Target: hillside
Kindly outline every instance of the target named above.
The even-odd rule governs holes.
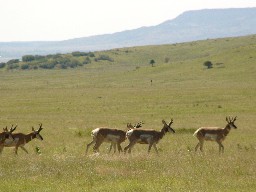
[[[175,44],[164,45],[142,46],[118,49],[114,49],[105,51],[85,52],[75,52],[64,54],[38,55],[26,55],[22,57],[22,61],[15,59],[9,61],[5,64],[0,66],[0,70],[25,70],[48,69],[58,69],[79,68],[83,67],[88,68],[100,66],[104,64],[107,65],[120,68],[120,67],[129,68],[133,66],[138,67],[148,66],[150,61],[152,59],[156,62],[155,65],[166,63],[193,62],[198,60],[202,63],[213,58],[218,58],[223,57],[225,52],[229,52],[222,61],[219,59],[215,61],[213,60],[215,67],[224,67],[229,60],[238,56],[234,54],[236,49],[238,53],[242,47],[246,48],[247,52],[244,52],[242,56],[247,55],[251,62],[255,58],[253,57],[255,49],[254,45],[256,44],[255,35],[250,36],[218,39],[216,39]],[[226,58],[226,57],[231,54],[230,58]]]
[[[256,8],[240,8],[238,9],[211,9],[192,11],[188,11],[180,15],[176,18],[162,23],[156,26],[146,27],[142,27],[137,29],[109,34],[73,39],[56,42],[20,42],[0,43],[0,56],[2,56],[0,61],[13,58],[19,58],[23,55],[31,54],[35,55],[36,54],[44,55],[49,54],[63,53],[77,51],[85,51],[106,50],[115,48],[130,47],[134,46],[167,44],[193,41],[198,40],[218,38],[241,36],[252,34],[256,34],[256,28],[254,27],[256,24]]]
[[[91,59],[91,63],[75,68],[62,70],[58,69],[47,70],[42,68],[27,70],[1,68],[0,73],[0,124],[2,128],[18,124],[16,132],[30,133],[33,126],[37,130],[41,122],[43,129],[40,133],[45,140],[34,139],[25,145],[28,154],[21,149],[18,150],[18,155],[14,156],[13,148],[4,148],[1,156],[2,160],[0,166],[0,188],[7,192],[18,191],[36,191],[76,192],[87,191],[128,192],[139,191],[143,192],[168,191],[256,191],[256,154],[255,131],[256,101],[256,34],[247,37],[217,39],[155,46],[144,46],[93,52],[95,58],[104,55],[111,60],[97,60]],[[85,155],[86,145],[92,141],[91,132],[96,127],[108,127],[126,130],[127,123],[145,122],[142,128],[159,130],[163,127],[162,120],[168,122],[173,118],[172,127],[177,133],[167,134],[157,145],[160,154],[157,155],[152,147],[151,154],[147,154],[148,146],[136,144],[132,150],[132,154],[108,154],[110,143],[102,143],[99,155],[90,148],[89,153]],[[237,116],[236,129],[232,129],[223,143],[225,147],[224,154],[218,154],[218,144],[214,142],[205,142],[203,153],[193,151],[198,141],[192,134],[200,126],[212,126],[225,127],[227,116]],[[72,56],[72,54],[56,55],[65,58],[83,60],[86,56]],[[213,68],[208,69],[202,64],[206,61],[213,62]],[[129,144],[127,140],[121,144],[123,148]],[[152,58],[155,62],[153,68],[149,63]],[[53,54],[49,60],[55,59]]]

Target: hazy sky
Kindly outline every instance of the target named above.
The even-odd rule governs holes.
[[[190,10],[195,10],[208,8],[233,8],[256,7],[256,0],[0,0],[0,42],[13,41],[57,40],[63,40],[73,38],[89,36],[117,32],[125,30],[134,29],[144,26],[150,26],[159,24],[163,22],[174,18],[185,11]]]

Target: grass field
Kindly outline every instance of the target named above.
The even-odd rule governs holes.
[[[16,157],[12,148],[5,148],[1,155],[0,174],[0,191],[136,191],[256,191],[256,136],[255,132],[256,100],[256,35],[244,37],[210,40],[170,45],[138,47],[119,49],[95,53],[109,55],[115,62],[93,62],[83,67],[75,69],[59,70],[28,70],[0,71],[0,126],[4,127],[13,124],[18,124],[17,132],[30,133],[32,125],[37,128],[39,123],[43,124],[42,134],[44,141],[34,140],[26,145],[29,155],[20,149]],[[176,130],[176,134],[168,134],[158,143],[159,157],[153,149],[148,156],[146,145],[135,145],[131,155],[117,154],[107,154],[109,144],[103,144],[100,149],[100,154],[93,154],[91,147],[89,155],[85,155],[86,144],[91,141],[90,133],[93,128],[104,126],[125,129],[128,122],[135,123],[141,121],[145,122],[144,127],[160,130],[162,126],[162,118],[169,122],[171,118],[175,119],[172,127]],[[237,116],[237,130],[232,130],[224,142],[225,151],[223,155],[218,155],[218,144],[207,141],[204,146],[204,153],[194,152],[194,148],[198,140],[192,136],[194,130],[201,126],[226,126],[225,117],[230,116]],[[213,69],[206,69],[202,64],[208,60],[213,62]],[[156,61],[154,68],[148,63],[152,58]],[[36,154],[36,147],[40,147],[41,155]],[[122,147],[127,145],[127,140]]]

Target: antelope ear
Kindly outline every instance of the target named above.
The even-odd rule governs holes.
[[[32,127],[32,131],[35,131],[33,125]]]
[[[236,116],[233,121],[234,123],[236,120],[237,116]]]
[[[165,124],[166,124],[165,120],[162,120],[162,123]]]

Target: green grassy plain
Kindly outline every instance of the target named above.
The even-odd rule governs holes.
[[[39,123],[43,123],[42,135],[45,141],[34,140],[27,144],[29,155],[20,149],[16,157],[12,148],[5,148],[1,155],[0,174],[0,191],[126,191],[256,191],[256,145],[255,141],[256,91],[256,35],[244,37],[210,40],[170,45],[137,47],[118,49],[95,53],[109,55],[114,61],[93,62],[80,68],[63,70],[28,70],[0,71],[0,126],[4,127],[13,124],[18,124],[17,132],[30,132],[32,126],[37,127]],[[107,154],[109,144],[103,144],[100,149],[100,155],[94,154],[90,148],[90,155],[85,155],[86,144],[91,141],[90,133],[93,128],[104,126],[125,129],[128,122],[135,123],[139,121],[145,121],[144,127],[160,130],[162,126],[162,118],[169,122],[171,118],[175,119],[172,127],[178,132],[174,134],[167,134],[158,145],[160,155],[156,155],[154,150],[147,156],[147,145],[135,145],[131,155],[117,154]],[[225,151],[223,155],[218,155],[218,147],[217,143],[205,142],[203,154],[193,152],[197,139],[192,136],[193,131],[202,126],[225,126],[225,116],[237,116],[237,130],[232,130],[224,142]],[[203,63],[208,60],[214,64],[212,69],[205,69]],[[152,58],[156,61],[154,68],[148,63]],[[36,146],[40,148],[42,153],[38,155],[35,150]],[[121,145],[126,147],[127,141]]]

